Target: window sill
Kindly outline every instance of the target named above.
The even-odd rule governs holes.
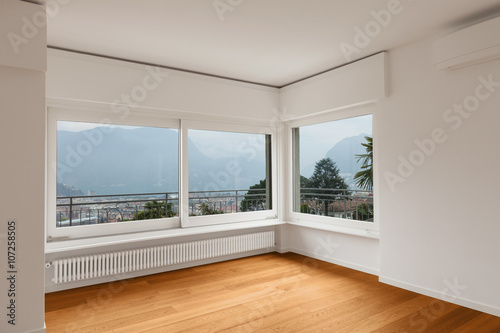
[[[45,248],[45,253],[50,254],[68,251],[95,248],[144,241],[173,238],[187,236],[213,233],[227,231],[251,229],[265,227],[281,225],[286,224],[275,219],[271,220],[263,220],[247,222],[232,223],[198,227],[182,228],[127,234],[87,238],[83,239],[65,240],[50,243],[46,243]]]
[[[341,226],[328,224],[319,222],[304,222],[302,221],[298,222],[292,221],[294,222],[287,222],[287,224],[297,226],[314,229],[333,232],[368,238],[375,239],[380,239],[379,231],[363,229],[359,228],[354,228]]]

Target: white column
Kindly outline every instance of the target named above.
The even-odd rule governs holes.
[[[0,0],[0,204],[0,332],[45,332],[44,323],[44,261],[45,207],[44,203],[45,165],[45,83],[46,57],[46,35],[45,10],[42,6],[16,0]],[[9,241],[11,246],[9,254]]]

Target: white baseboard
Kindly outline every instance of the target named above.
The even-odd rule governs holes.
[[[287,253],[290,252],[294,252],[291,249],[287,248],[277,248],[276,251],[277,252],[281,254]]]
[[[500,317],[500,308],[495,307],[484,304],[466,299],[461,297],[447,297],[443,298],[442,291],[437,291],[421,287],[393,279],[381,276],[379,276],[379,281],[390,285],[421,294],[441,300],[442,300],[462,306],[486,313],[496,316]]]
[[[301,250],[291,248],[284,252],[291,252],[306,256],[312,258],[320,260],[341,266],[360,271],[370,274],[378,276],[379,274],[379,270],[349,262],[340,260],[326,256],[319,255],[312,252]],[[284,253],[283,251],[279,253]]]

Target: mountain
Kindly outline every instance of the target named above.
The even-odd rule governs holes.
[[[80,189],[84,194],[120,194],[177,192],[178,176],[178,131],[169,129],[149,127],[141,127],[132,129],[116,128],[110,130],[101,126],[89,130],[74,132],[61,130],[57,132],[57,143],[58,183],[64,184],[66,188]],[[265,178],[264,155],[249,161],[239,156],[232,158],[213,158],[203,153],[190,140],[188,143],[190,172],[189,176],[190,190],[212,190],[245,189]],[[64,195],[61,190],[57,195]]]
[[[325,158],[331,158],[339,169],[341,175],[349,186],[349,188],[356,189],[357,187],[354,182],[354,175],[359,171],[362,163],[357,161],[356,155],[367,153],[364,147],[360,144],[366,143],[365,137],[368,134],[359,134],[361,135],[345,138],[340,141],[326,153]]]
[[[58,196],[62,196],[66,197],[73,196],[83,196],[83,192],[82,191],[78,189],[73,187],[69,187],[61,183],[57,183],[57,192]]]

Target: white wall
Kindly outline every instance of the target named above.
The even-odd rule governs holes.
[[[432,70],[432,39],[427,39],[390,51],[388,60],[392,91],[390,98],[380,103],[378,138],[377,142],[380,173],[380,185],[381,263],[380,276],[382,281],[468,306],[500,316],[500,267],[498,263],[500,226],[497,211],[500,190],[498,132],[500,121],[500,62],[496,61],[448,72]],[[476,92],[482,97],[477,110],[464,118],[455,114],[447,122],[443,117],[451,117],[447,110],[465,102],[473,103]],[[402,159],[411,159],[418,164],[413,170],[400,167],[402,174],[397,171]],[[487,79],[491,76],[497,87],[476,88],[482,84],[479,77]],[[427,154],[419,153],[415,140],[427,140]],[[439,134],[438,143],[428,141],[436,130],[447,138],[444,142]]]
[[[2,0],[0,3],[0,28],[3,38],[0,39],[0,60],[2,65],[35,70],[40,71],[46,69],[46,52],[42,52],[46,47],[46,32],[45,9],[41,6],[39,6],[17,0]]]
[[[344,233],[328,231],[320,228],[313,228],[294,225],[289,225],[285,226],[287,238],[287,251],[296,253],[346,267],[372,274],[378,275],[379,269],[379,240],[375,238],[362,237],[357,235],[352,235]]]
[[[50,49],[48,55],[47,94],[48,99],[54,99],[74,101],[88,101],[96,103],[102,103],[118,112],[123,109],[116,104],[123,104],[133,111],[135,104],[145,108],[154,108],[171,112],[178,112],[184,117],[204,115],[209,115],[266,121],[276,117],[279,104],[279,89],[250,84],[150,66]],[[145,96],[140,95],[146,85],[151,87]],[[145,79],[152,72],[156,74],[152,79]]]
[[[3,36],[15,34],[25,39],[27,43],[18,44],[18,53],[7,38],[0,39],[0,159],[0,241],[1,247],[0,264],[2,277],[0,281],[0,332],[44,332],[44,204],[45,114],[45,74],[46,34],[44,25],[23,36],[24,17],[29,22],[35,14],[43,16],[45,12],[41,6],[15,0],[5,0],[0,4],[0,31]],[[14,269],[17,273],[8,273],[7,253],[8,249],[7,227],[9,221],[16,221],[16,256]],[[7,317],[8,308],[11,299],[15,299],[16,313],[15,326],[8,323],[11,318]],[[10,284],[6,278],[15,275],[15,297],[9,297]]]
[[[381,53],[358,62],[324,73],[320,75],[283,88],[281,98],[283,119],[292,122],[296,119],[308,117],[316,121],[332,113],[347,117],[352,116],[353,112],[369,109],[374,112],[374,137],[376,141],[378,109],[375,102],[387,96],[386,63],[386,53]],[[287,221],[294,221],[292,225],[286,226],[281,251],[290,251],[373,274],[379,274],[379,242],[376,230],[370,233],[365,230],[348,227],[339,227],[306,220],[306,216],[297,221],[291,216],[286,216]],[[288,165],[283,163],[282,173],[285,169],[289,176],[282,181],[282,204],[286,206],[292,200],[293,187],[291,173],[290,157],[287,158]],[[285,142],[282,149],[291,155],[291,147]],[[291,209],[288,205],[287,212]],[[376,220],[380,220],[376,214]]]
[[[285,87],[281,89],[281,96],[283,112],[282,120],[288,120],[295,119],[333,110],[373,102],[387,96],[387,84],[385,71],[386,53],[384,52],[356,62],[324,73]]]

